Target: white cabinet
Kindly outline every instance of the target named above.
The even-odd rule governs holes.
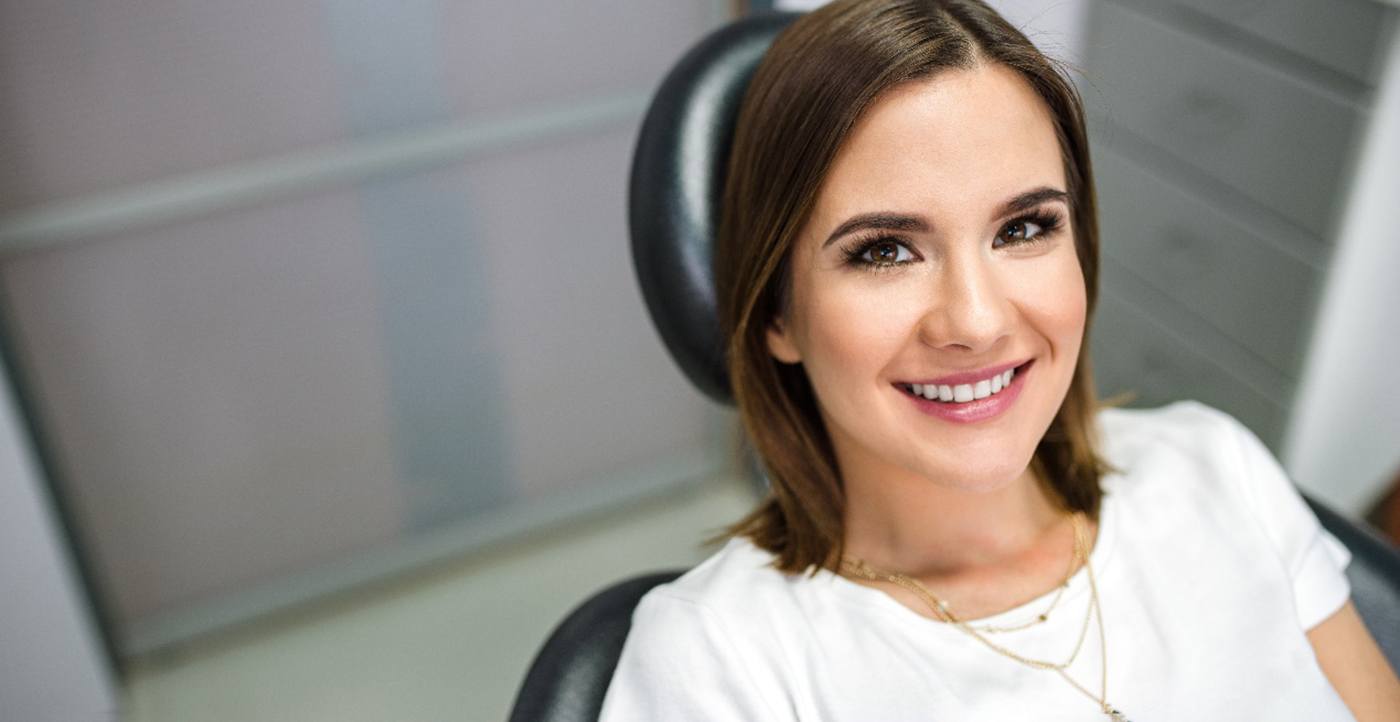
[[[1314,400],[1301,405],[1301,389],[1339,381],[1323,377],[1356,364],[1339,361],[1320,369],[1318,335],[1338,324],[1335,284],[1356,285],[1338,274],[1337,261],[1367,229],[1400,245],[1400,230],[1375,201],[1368,220],[1355,219],[1356,199],[1368,191],[1361,170],[1375,151],[1378,122],[1400,123],[1377,109],[1395,73],[1386,67],[1394,45],[1397,8],[1371,0],[1307,0],[1302,2],[1097,0],[1090,5],[1085,40],[1085,94],[1099,196],[1103,266],[1101,299],[1091,340],[1101,394],[1136,391],[1135,405],[1154,405],[1192,397],[1225,409],[1249,425],[1283,458],[1301,485],[1353,513],[1359,511],[1387,468],[1400,462],[1400,413],[1390,413],[1392,424],[1353,432],[1389,434],[1387,441],[1371,442],[1369,466],[1342,470],[1338,445],[1319,442]],[[1357,325],[1338,337],[1355,341],[1353,354],[1374,354],[1376,330]],[[1393,384],[1380,383],[1373,392],[1400,401]],[[1379,297],[1350,303],[1374,306],[1387,300]]]

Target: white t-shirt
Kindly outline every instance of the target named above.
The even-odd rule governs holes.
[[[1322,673],[1305,632],[1343,606],[1351,591],[1343,570],[1351,555],[1315,518],[1265,446],[1233,417],[1195,401],[1148,410],[1102,410],[1103,455],[1122,472],[1105,476],[1100,532],[1090,555],[1103,612],[1107,655],[1107,701],[1134,722],[1190,720],[1352,720],[1350,713]],[[823,570],[815,576],[784,574],[768,566],[772,555],[736,538],[678,580],[650,591],[640,603],[603,707],[603,722],[710,720],[900,721],[907,720],[1104,720],[1097,704],[1052,671],[1029,668],[993,652],[957,628],[921,616],[884,593]],[[1090,600],[1087,572],[1077,572],[1048,623],[991,638],[1027,657],[1061,661],[1072,650]],[[1093,625],[1081,651],[1066,673],[1097,695],[1103,658]],[[1049,594],[977,624],[1014,625],[1037,615],[1053,597]]]

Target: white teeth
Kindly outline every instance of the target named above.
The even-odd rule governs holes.
[[[981,399],[998,393],[1010,385],[1015,375],[1014,368],[985,380],[979,381],[974,384],[959,384],[954,386],[930,384],[912,384],[908,387],[913,394],[931,400],[960,403]]]

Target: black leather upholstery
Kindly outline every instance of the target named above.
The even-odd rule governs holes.
[[[629,196],[629,221],[634,263],[641,289],[659,334],[682,370],[704,394],[726,404],[731,398],[717,318],[712,253],[731,138],[744,91],[766,48],[797,13],[767,13],[747,17],[711,33],[680,60],[662,82],[643,122],[633,160]]]
[[[711,260],[725,166],[737,112],[746,84],[767,46],[796,14],[768,14],[746,18],[714,32],[683,57],[663,82],[644,121],[633,162],[629,215],[635,266],[647,305],[663,341],[689,379],[709,397],[728,403],[730,395],[718,330]],[[572,612],[553,633],[536,658],[518,694],[510,722],[591,722],[596,719],[631,623],[633,608],[647,591],[680,575],[672,571],[629,579],[604,589]],[[1392,664],[1400,669],[1400,554],[1392,545],[1309,498],[1322,524],[1353,552],[1353,562],[1347,569],[1355,604]]]
[[[671,581],[680,575],[682,571],[671,571],[634,578],[611,586],[596,594],[570,613],[551,634],[546,644],[537,655],[517,696],[509,722],[592,722],[598,718],[605,694],[631,624],[632,612],[643,595],[655,586]]]

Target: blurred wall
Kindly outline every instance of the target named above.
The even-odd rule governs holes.
[[[1355,180],[1341,225],[1338,251],[1321,307],[1287,441],[1287,466],[1301,485],[1355,515],[1365,511],[1400,475],[1400,388],[1388,378],[1400,365],[1400,324],[1395,317],[1400,305],[1400,229],[1393,220],[1400,205],[1400,37],[1391,38],[1370,128],[1362,146]]]
[[[256,615],[548,525],[577,513],[712,474],[727,462],[727,417],[693,391],[666,355],[644,312],[628,253],[625,188],[633,139],[649,94],[682,49],[723,18],[727,4],[712,0],[658,4],[628,0],[540,6],[500,1],[145,3],[58,2],[0,2],[0,166],[0,310],[21,381],[53,465],[44,471],[67,504],[126,653],[149,651]]]
[[[1392,307],[1397,296],[1379,280],[1399,236],[1392,229],[1395,153],[1383,140],[1400,121],[1387,106],[1396,39],[1397,7],[1373,0],[1340,0],[1281,3],[1217,3],[1206,0],[1091,0],[1084,90],[1095,154],[1103,254],[1102,293],[1095,321],[1095,370],[1103,392],[1135,390],[1138,404],[1150,406],[1189,396],[1222,408],[1250,426],[1284,462],[1294,480],[1321,500],[1358,517],[1400,463],[1400,393],[1391,385],[1365,382],[1363,369],[1383,368],[1395,352],[1375,309]]]
[[[8,383],[0,382],[0,591],[0,682],[0,720],[55,722],[116,719],[116,695],[113,675],[86,592],[73,564],[68,542],[54,513],[47,490],[35,466],[29,440]],[[6,368],[0,359],[0,372]]]

